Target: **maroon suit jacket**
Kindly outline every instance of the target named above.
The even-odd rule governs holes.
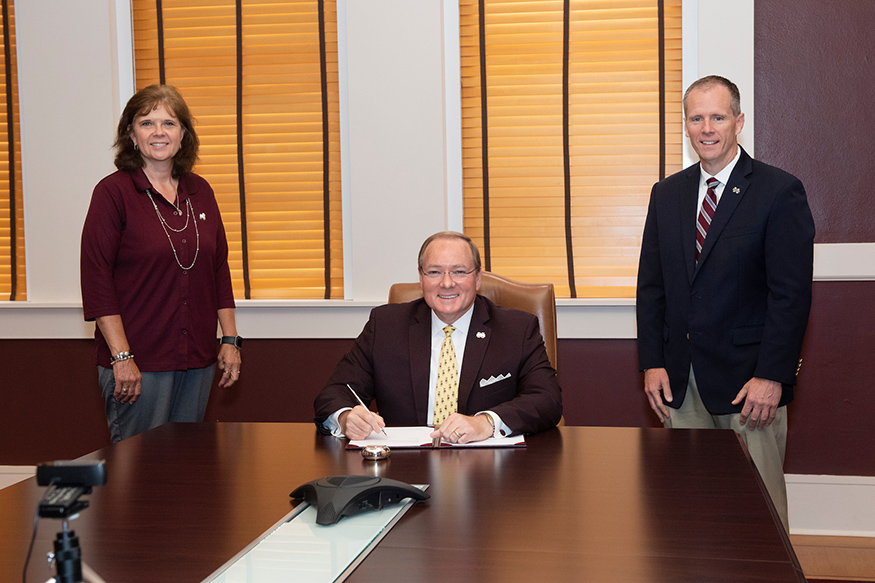
[[[478,294],[475,303],[460,375],[458,412],[470,416],[484,410],[492,410],[516,433],[533,433],[556,426],[562,414],[561,392],[555,371],[549,362],[535,315],[501,307]],[[389,426],[424,426],[427,422],[431,337],[431,310],[422,298],[409,303],[383,305],[372,310],[369,320],[350,351],[342,359],[314,403],[317,427],[338,409],[357,405],[346,384],[352,386],[367,405],[376,400],[379,413]],[[510,374],[504,380],[481,386],[481,380]]]

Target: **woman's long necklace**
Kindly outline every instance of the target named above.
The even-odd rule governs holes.
[[[148,195],[170,244],[176,261],[180,268],[186,271],[191,269],[196,262],[199,250],[199,235],[196,218],[193,220],[196,236],[196,251],[192,263],[187,267],[183,266],[178,257],[177,251],[169,234],[168,229],[179,234],[188,228],[190,218],[194,216],[194,214],[190,198],[186,200],[187,207],[186,222],[184,226],[180,229],[175,229],[169,225],[161,214],[153,198],[151,189],[147,189],[146,192]],[[178,206],[175,205],[178,213],[181,214]]]

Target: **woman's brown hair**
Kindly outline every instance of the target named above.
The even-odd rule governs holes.
[[[143,167],[145,163],[140,152],[135,147],[130,135],[135,116],[147,114],[162,104],[178,119],[183,129],[183,133],[179,150],[173,158],[172,177],[177,178],[191,171],[198,157],[199,139],[194,129],[191,112],[178,90],[174,86],[154,84],[138,91],[128,102],[120,118],[114,143],[115,152],[115,166],[121,170],[131,171]]]

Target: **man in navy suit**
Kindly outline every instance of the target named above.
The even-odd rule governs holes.
[[[453,412],[431,434],[454,443],[467,443],[495,436],[537,432],[557,425],[562,413],[561,393],[555,371],[549,362],[537,319],[533,314],[504,308],[477,294],[481,282],[479,249],[468,236],[453,232],[440,232],[426,239],[419,253],[419,269],[423,298],[408,303],[383,305],[372,310],[368,323],[314,402],[317,425],[321,430],[359,440],[387,425],[404,426],[434,425],[438,363],[447,325],[457,361],[458,397]],[[366,405],[376,398],[380,416],[372,416],[365,407],[358,405],[346,384],[353,388]]]
[[[653,187],[643,237],[638,276],[637,307],[639,367],[645,372],[645,391],[651,407],[667,428],[731,428],[743,437],[784,525],[788,526],[783,464],[787,430],[786,405],[792,400],[802,343],[807,324],[811,301],[814,225],[803,186],[797,178],[781,170],[752,159],[736,142],[744,123],[737,86],[725,78],[710,75],[693,83],[684,96],[684,130],[701,162],[661,181]],[[702,205],[717,199],[712,218],[702,215]]]

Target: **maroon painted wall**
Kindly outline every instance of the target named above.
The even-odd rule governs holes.
[[[875,410],[875,392],[872,388],[872,362],[875,355],[875,282],[815,282],[813,307],[803,348],[803,363],[794,402],[789,409],[789,430],[787,458],[784,471],[796,473],[875,476],[875,426],[872,422],[872,415]]]
[[[755,4],[755,67],[756,157],[791,172],[802,180],[807,190],[817,229],[816,243],[874,242],[875,238],[875,199],[872,195],[871,169],[875,166],[875,147],[871,144],[875,130],[875,74],[875,35],[871,32],[875,19],[875,2],[856,0],[758,0]]]
[[[109,444],[109,435],[103,410],[103,403],[97,383],[97,373],[93,361],[93,340],[0,340],[0,423],[0,465],[33,465],[40,462],[58,459],[72,459]]]
[[[870,444],[875,443],[875,426],[867,419],[875,408],[875,391],[871,390],[868,364],[875,345],[875,302],[868,301],[872,288],[871,282],[816,283],[811,321],[805,343],[796,401],[791,405],[786,471],[790,473],[875,476],[875,457],[870,454]],[[0,368],[3,372],[3,406],[0,410],[0,464],[34,464],[44,460],[73,458],[109,444],[90,340],[0,340]],[[206,421],[312,421],[312,402],[343,353],[350,347],[352,340],[249,339],[244,350],[243,374],[238,384],[227,390],[214,389],[206,415]],[[559,340],[560,381],[563,388],[564,416],[568,425],[619,426],[659,426],[644,397],[642,375],[638,372],[635,340]],[[859,306],[859,310],[848,310],[846,306]]]

